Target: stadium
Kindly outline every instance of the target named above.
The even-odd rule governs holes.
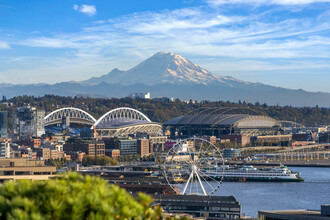
[[[50,113],[46,116],[44,118],[45,127],[45,131],[47,135],[57,135],[61,134],[66,135],[89,136],[91,136],[92,132],[91,127],[96,121],[94,117],[88,113],[80,109],[76,108],[69,107],[67,108],[62,108],[54,111]]]
[[[280,122],[268,116],[258,115],[258,113],[248,108],[199,108],[188,113],[188,114],[171,119],[164,124],[166,130],[170,130],[172,139],[176,136],[182,137],[201,136],[205,135],[218,137],[223,134],[243,134],[251,136],[278,134],[280,130],[281,126]]]
[[[98,120],[97,120],[93,126],[95,137],[103,138],[108,137],[112,137],[127,136],[131,134],[140,133],[145,133],[156,136],[162,133],[162,125],[156,122],[152,122],[149,118],[139,111],[131,108],[119,108],[112,110],[105,114]]]
[[[57,135],[61,134],[64,135],[88,137],[94,136],[98,138],[126,136],[140,132],[141,133],[146,133],[150,135],[158,135],[162,133],[162,125],[158,123],[153,122],[146,116],[142,113],[132,108],[117,108],[110,111],[97,120],[90,114],[80,109],[68,107],[70,108],[61,108],[49,114],[44,118],[45,122],[45,130],[48,135]]]

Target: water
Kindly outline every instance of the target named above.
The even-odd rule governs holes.
[[[291,170],[295,172],[300,172],[302,177],[305,179],[305,182],[285,182],[281,183],[269,182],[224,182],[221,186],[219,191],[214,194],[217,195],[227,196],[231,195],[235,196],[242,206],[242,214],[248,216],[257,217],[258,213],[258,210],[274,210],[297,209],[311,209],[320,210],[320,206],[323,204],[330,204],[330,168],[320,168],[298,167],[290,167]]]
[[[300,172],[305,181],[303,182],[223,182],[218,191],[213,194],[215,195],[228,196],[234,195],[242,205],[242,214],[248,216],[257,217],[259,210],[276,210],[299,209],[309,209],[320,210],[320,206],[323,204],[330,204],[330,168],[291,167],[289,168],[295,172]],[[182,192],[185,184],[178,184],[178,186]],[[216,184],[214,181],[209,183],[215,188]],[[210,189],[206,183],[204,185],[207,191]],[[201,193],[201,189],[196,184],[196,188],[199,188],[199,192]],[[189,193],[190,187],[187,188],[187,193]]]

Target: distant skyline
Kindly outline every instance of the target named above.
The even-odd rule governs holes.
[[[24,1],[0,0],[0,83],[26,84],[31,83],[54,83],[66,81],[79,81],[106,74],[114,68],[128,70],[145,59],[160,51],[165,51],[177,53],[215,74],[223,76],[231,76],[241,80],[256,82],[287,88],[314,91],[330,92],[330,8],[330,0],[168,0],[164,1],[146,0],[90,0],[86,1],[58,0],[34,0]]]

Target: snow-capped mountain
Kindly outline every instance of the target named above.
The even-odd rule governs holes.
[[[45,84],[15,85],[0,84],[0,94],[9,97],[20,95],[28,95],[41,96],[47,94],[51,94],[67,96],[85,95],[97,97],[125,97],[131,93],[138,92],[150,92],[153,97],[162,96],[179,98],[185,100],[205,100],[244,101],[252,103],[256,102],[265,103],[272,105],[313,106],[317,105],[329,108],[330,98],[330,93],[314,92],[309,92],[302,90],[295,90],[272,86],[259,83],[252,83],[239,80],[231,77],[215,75],[177,54],[166,52],[159,52],[126,72],[114,68],[111,72],[100,77],[93,77],[86,81],[74,82],[64,82],[51,85]]]
[[[122,71],[115,69],[106,75],[99,77],[94,77],[84,82],[86,83],[93,84],[98,84],[102,82],[105,82],[109,84],[115,84],[128,85],[139,84],[152,85],[164,83],[179,84],[199,84],[208,85],[222,83],[229,85],[237,83],[248,83],[229,77],[215,75],[177,54],[168,52],[159,52],[131,69],[127,71]]]

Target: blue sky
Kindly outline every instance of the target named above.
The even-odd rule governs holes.
[[[0,83],[53,83],[72,80],[78,81],[105,74],[116,67],[122,70],[127,70],[160,50],[177,53],[206,69],[218,75],[228,75],[243,80],[268,84],[288,88],[330,92],[330,0],[165,0],[95,0],[91,1],[51,0],[31,0],[27,1],[11,0],[0,0]]]

